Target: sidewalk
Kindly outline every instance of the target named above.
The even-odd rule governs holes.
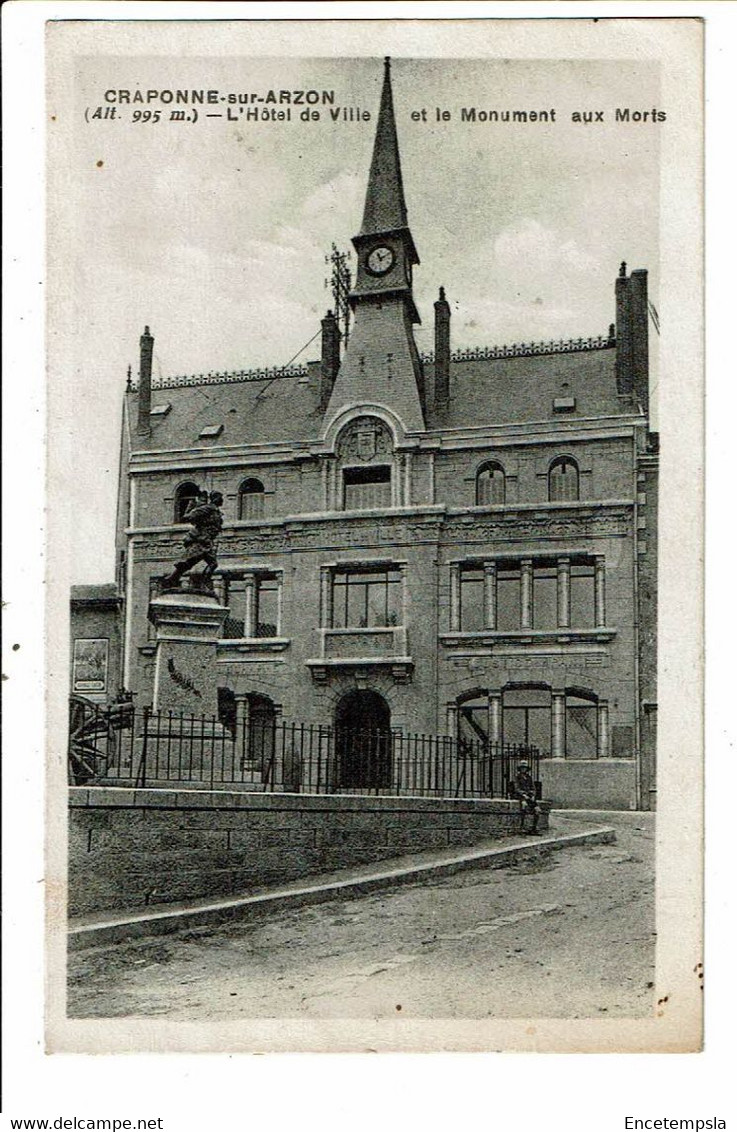
[[[552,829],[541,836],[521,835],[487,841],[454,850],[426,851],[323,874],[244,896],[150,907],[140,911],[75,918],[69,923],[69,950],[76,950],[143,936],[163,934],[240,919],[249,919],[273,912],[420,882],[426,878],[448,876],[473,868],[501,868],[514,861],[577,845],[610,843],[616,840],[616,832],[606,819],[616,816],[592,811],[565,811],[551,814]],[[616,817],[631,818],[635,815],[617,813]]]

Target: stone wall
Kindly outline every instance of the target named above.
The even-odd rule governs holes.
[[[491,837],[515,834],[521,828],[519,803],[500,800],[450,800],[353,796],[304,796],[300,795],[76,787],[70,789],[69,906],[70,915],[129,910],[170,902],[238,894],[344,867],[368,863],[423,850],[468,846]],[[544,803],[539,828],[548,828],[548,808]]]
[[[630,810],[637,808],[637,791],[636,768],[634,759],[598,759],[594,760],[542,760],[540,764],[540,776],[544,797],[549,800],[552,807],[557,809]]]

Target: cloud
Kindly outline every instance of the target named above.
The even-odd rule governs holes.
[[[550,278],[550,273],[558,269],[581,274],[591,272],[597,268],[597,261],[572,239],[565,240],[557,229],[545,226],[534,218],[524,218],[502,230],[494,242],[494,259],[498,267],[512,276],[529,273]]]
[[[334,215],[336,209],[353,214],[356,218],[355,224],[360,220],[359,212],[362,205],[366,182],[365,175],[357,172],[342,172],[331,180],[320,185],[305,199],[301,212],[304,219],[318,219],[322,217]]]

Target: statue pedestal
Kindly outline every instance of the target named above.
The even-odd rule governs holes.
[[[220,604],[214,595],[179,589],[163,593],[149,603],[149,618],[156,628],[156,649],[153,704],[154,711],[181,712],[218,717],[216,650],[228,609]]]

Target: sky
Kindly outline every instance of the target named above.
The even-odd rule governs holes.
[[[78,57],[74,69],[73,121],[69,145],[50,172],[52,192],[63,196],[69,260],[63,285],[69,288],[69,373],[49,375],[67,389],[74,435],[70,485],[86,506],[79,511],[70,575],[77,582],[111,581],[121,404],[128,364],[137,372],[139,335],[148,324],[155,338],[153,379],[218,370],[285,365],[314,336],[330,301],[325,258],[333,242],[346,251],[360,224],[383,71],[381,59]],[[442,284],[451,303],[453,348],[605,334],[614,317],[614,282],[621,261],[649,269],[651,298],[658,307],[659,149],[657,123],[615,123],[615,108],[658,109],[659,73],[656,63],[604,61],[399,59],[392,64],[393,92],[409,221],[422,263],[415,272],[415,296],[423,322],[416,335],[421,350],[433,346],[432,304]],[[107,106],[104,91],[173,88],[245,92],[309,89],[335,91],[335,106],[370,113],[370,120],[332,122],[324,106],[319,121],[301,122],[294,106],[291,122],[168,121],[170,107],[153,102],[163,113],[160,122],[131,121],[135,106],[119,106],[115,120],[91,118],[97,106]],[[462,122],[461,111],[473,107],[479,110],[556,110],[554,124]],[[573,123],[573,112],[604,111],[604,122]],[[318,340],[298,358],[318,358]],[[450,111],[450,121],[436,121],[436,108]]]

